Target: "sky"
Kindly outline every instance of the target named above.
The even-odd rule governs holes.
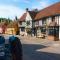
[[[7,18],[14,19],[16,15],[19,19],[23,13],[24,13],[26,8],[29,8],[31,10],[36,9],[36,8],[40,10],[46,7],[55,3],[60,2],[60,0],[0,0],[0,17]]]

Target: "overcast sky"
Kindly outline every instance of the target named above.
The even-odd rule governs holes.
[[[37,9],[42,9],[48,6],[57,2],[60,2],[60,0],[0,0],[0,17],[9,18],[14,19],[15,15],[16,16],[20,17],[25,11],[26,8],[32,9],[39,8]]]

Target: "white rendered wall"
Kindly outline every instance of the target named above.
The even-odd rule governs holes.
[[[30,16],[29,12],[27,12],[26,21],[28,21],[32,20],[31,16]]]
[[[50,17],[46,19],[47,21],[46,22],[48,26],[51,22],[52,20],[52,18],[51,17]]]
[[[59,24],[58,19],[59,21],[59,16],[55,16],[55,23],[56,21],[58,25]]]
[[[42,20],[39,20],[39,26],[42,26]]]
[[[26,21],[30,21],[30,25],[28,26],[27,25],[25,26],[30,28],[32,27],[32,19],[29,13],[30,12],[27,12]]]

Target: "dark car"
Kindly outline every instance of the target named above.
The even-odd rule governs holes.
[[[17,37],[11,36],[9,39],[11,47],[11,51],[13,60],[22,60],[22,46],[19,38]]]
[[[6,45],[6,41],[7,41],[3,36],[0,36],[0,60],[22,60],[22,46],[19,38],[14,36],[9,37],[9,39],[7,40],[9,41]]]
[[[0,60],[4,60],[5,58],[5,40],[3,36],[0,36]]]

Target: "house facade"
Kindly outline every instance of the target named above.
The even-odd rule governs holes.
[[[25,22],[26,22],[25,28],[28,35],[31,35],[32,23],[32,17],[30,15],[29,11],[27,9],[26,13],[27,13]]]
[[[19,21],[20,23],[19,22],[19,27],[20,35],[28,35],[26,34],[25,25],[25,21]]]
[[[60,2],[56,3],[39,11],[34,10],[36,11],[29,11],[27,8],[26,13],[25,12],[19,20],[20,21],[20,34],[21,32],[23,30],[24,33],[25,31],[26,35],[30,34],[31,35],[38,36],[42,34],[43,34],[48,37],[46,38],[49,40],[60,40],[60,29],[59,31],[60,27]],[[21,27],[23,29],[21,31]],[[21,26],[21,25],[22,25],[23,26]]]
[[[19,29],[20,35],[25,35],[26,34],[27,36],[25,28],[26,22],[25,23],[26,17],[26,13],[24,13],[19,20],[18,26],[19,24]]]
[[[59,41],[60,39],[60,15],[59,17]]]
[[[26,8],[26,13],[23,14],[19,20],[20,31],[20,35],[31,35],[32,37],[33,33],[33,28],[34,24],[33,23],[35,16],[37,12],[35,11],[30,11],[27,9]]]
[[[59,27],[60,13],[60,2],[55,4],[54,4],[44,9],[43,9],[36,15],[35,20],[36,20],[35,23],[37,22],[40,24],[37,25],[38,27],[37,32],[38,30],[39,31],[41,32],[38,34],[38,32],[37,33],[38,36],[40,34],[41,34],[41,33],[46,35],[49,40],[59,40],[60,33],[59,32]],[[36,24],[35,24],[35,25],[36,25]],[[37,28],[37,27],[36,27],[36,28]]]
[[[11,22],[11,23],[7,25],[7,27],[5,31],[5,34],[16,35],[18,35],[19,27],[18,26],[18,22],[16,21],[15,21]]]

